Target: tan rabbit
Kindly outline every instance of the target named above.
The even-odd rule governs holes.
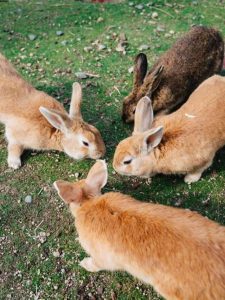
[[[152,285],[161,295],[170,300],[220,300],[225,299],[225,228],[214,222],[209,220],[194,212],[187,210],[140,202],[127,195],[111,192],[101,195],[101,190],[107,182],[107,168],[104,161],[98,161],[91,169],[86,179],[75,183],[58,180],[54,185],[60,196],[70,207],[72,213],[75,218],[75,224],[79,237],[79,241],[89,256],[81,261],[80,265],[90,272],[96,272],[102,270],[116,271],[121,270],[126,271],[148,284]]]
[[[8,166],[16,169],[21,166],[21,155],[25,149],[47,150],[52,149],[63,151],[74,159],[80,159],[88,157],[95,159],[99,158],[105,154],[105,146],[103,141],[99,132],[95,127],[84,122],[81,115],[80,107],[82,99],[82,90],[80,84],[74,82],[69,114],[68,114],[60,103],[45,93],[37,90],[24,80],[20,76],[6,58],[0,54],[0,120],[5,126],[5,134],[8,141]]]
[[[134,71],[134,76],[133,91],[123,100],[123,118],[126,122],[130,122],[134,120],[134,115],[136,106],[139,100],[146,95],[151,98],[154,112],[158,114],[164,114],[170,112],[179,105],[187,100],[189,96],[202,81],[215,74],[220,72],[222,68],[224,56],[224,42],[218,31],[212,28],[208,28],[203,26],[194,26],[166,52],[161,56],[147,74],[147,58],[145,54],[141,53],[136,57]]]
[[[225,145],[225,78],[217,75],[214,75],[202,83],[192,94],[184,105],[177,111],[169,115],[164,116],[160,116],[153,121],[153,111],[150,99],[146,96],[139,101],[135,115],[135,123],[133,136],[121,141],[117,147],[114,155],[113,164],[114,169],[120,174],[147,177],[152,176],[158,173],[169,174],[186,174],[184,181],[188,183],[194,182],[199,180],[203,171],[211,165],[216,152],[220,148]]]

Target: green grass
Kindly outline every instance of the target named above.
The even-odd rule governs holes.
[[[111,164],[114,150],[119,141],[130,134],[132,128],[122,123],[120,114],[123,97],[131,90],[132,78],[127,69],[132,66],[134,57],[139,51],[139,46],[146,43],[151,48],[146,51],[150,64],[193,24],[202,24],[217,27],[225,37],[224,11],[223,2],[218,0],[186,1],[153,1],[151,6],[146,6],[150,1],[143,0],[144,10],[139,10],[134,7],[141,1],[131,1],[135,4],[131,7],[127,1],[117,4],[97,5],[70,0],[52,1],[0,1],[0,49],[13,63],[22,75],[36,87],[56,97],[68,106],[72,84],[76,79],[75,72],[86,71],[100,75],[100,77],[81,81],[84,88],[83,114],[85,119],[99,128],[107,146],[106,158],[109,165],[109,181],[105,191],[114,189],[134,196],[138,199],[171,205],[177,205],[194,210],[225,225],[225,166],[224,149],[218,153],[211,168],[204,174],[203,179],[190,187],[184,183],[182,178],[174,176],[156,176],[149,185],[146,180],[131,179],[114,174]],[[0,299],[156,299],[160,299],[150,286],[145,285],[125,273],[119,272],[112,273],[102,272],[91,274],[80,268],[78,263],[86,254],[75,239],[76,233],[72,217],[54,191],[52,184],[56,179],[73,180],[75,172],[79,172],[80,178],[85,177],[93,161],[76,162],[61,153],[37,153],[29,151],[24,154],[22,168],[16,171],[9,170],[6,163],[7,154],[3,127],[0,127],[0,199],[1,203],[0,254]],[[126,56],[115,51],[118,42],[116,38],[121,32],[126,34],[129,44]],[[89,46],[97,39],[107,46],[107,50],[99,51],[85,52],[83,48]],[[24,199],[29,193],[33,198],[32,204],[25,203]],[[151,15],[155,10],[160,17],[152,23]],[[33,41],[28,40],[28,34],[37,34],[37,39]],[[166,31],[157,33],[155,29],[159,24]],[[55,34],[57,30],[62,30],[65,34],[59,37]],[[173,29],[174,34],[164,37]],[[102,22],[96,22],[99,17],[103,18]],[[64,40],[68,41],[66,45],[60,44]]]

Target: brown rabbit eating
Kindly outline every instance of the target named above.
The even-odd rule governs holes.
[[[184,179],[187,183],[198,181],[201,177],[202,173],[210,166],[216,153],[221,147],[225,145],[225,77],[214,75],[203,82],[191,95],[188,100],[180,109],[169,115],[161,116],[157,117],[153,123],[153,111],[150,99],[146,96],[139,101],[135,115],[135,122],[133,135],[120,142],[117,147],[114,155],[113,164],[114,169],[119,173],[125,175],[131,175],[145,177],[151,177],[158,173],[167,174],[182,174],[186,175]]]
[[[118,271],[126,271],[146,283],[151,285],[164,297],[169,300],[220,300],[225,299],[225,227],[205,218],[198,214],[187,210],[160,205],[140,202],[129,196],[116,192],[111,192],[101,195],[101,190],[107,182],[107,167],[104,161],[97,161],[89,172],[87,178],[78,182],[72,183],[60,180],[55,182],[54,185],[59,195],[69,206],[72,214],[75,218],[75,224],[79,237],[79,241],[89,256],[81,261],[80,265],[90,272],[96,272],[101,270]]]
[[[87,157],[97,159],[104,155],[105,151],[105,146],[99,131],[94,126],[90,125],[83,121],[80,109],[82,98],[82,89],[79,83],[74,82],[69,114],[65,111],[63,105],[45,93],[37,90],[23,79],[4,56],[0,54],[0,120],[5,126],[5,134],[8,141],[8,166],[16,169],[21,166],[21,155],[25,149],[48,150],[53,150],[63,151],[71,157],[75,159],[82,159]]]
[[[123,118],[125,122],[133,122],[136,106],[139,100],[146,95],[151,98],[154,112],[158,114],[165,114],[170,112],[187,100],[189,96],[197,87],[200,83],[209,77],[221,71],[223,65],[224,53],[224,42],[218,31],[212,28],[208,28],[203,26],[195,26],[174,44],[166,53],[161,56],[147,74],[147,58],[145,54],[141,53],[136,57],[134,71],[133,91],[123,100]]]

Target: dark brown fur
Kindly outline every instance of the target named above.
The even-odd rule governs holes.
[[[141,98],[146,95],[151,96],[154,112],[159,113],[163,111],[170,112],[178,105],[186,101],[190,95],[200,83],[212,75],[221,71],[224,57],[224,45],[223,40],[218,31],[214,29],[201,26],[195,26],[183,37],[180,39],[162,56],[158,60],[147,74],[147,60],[145,54],[139,54],[136,59],[134,73],[134,86],[132,92],[124,99],[123,106],[123,119],[127,122],[133,121],[136,105]],[[163,71],[156,76],[153,74],[160,66],[164,67]],[[145,78],[141,83],[141,78]],[[160,83],[158,82],[160,77]],[[155,82],[157,79],[157,85]]]

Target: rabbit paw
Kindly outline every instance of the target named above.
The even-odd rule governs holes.
[[[90,272],[96,272],[100,270],[102,270],[97,266],[96,265],[93,259],[94,258],[89,257],[88,258],[84,258],[80,263],[80,267],[81,266],[85,269]]]
[[[190,184],[194,182],[197,182],[201,177],[202,173],[189,173],[191,174],[187,174],[184,178],[185,183]]]
[[[21,167],[21,162],[20,158],[9,158],[8,161],[8,165],[10,168],[17,169]]]

